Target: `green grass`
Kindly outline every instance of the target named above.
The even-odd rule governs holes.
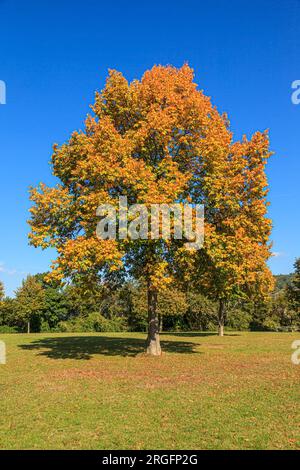
[[[291,342],[300,338],[300,334],[276,333],[231,333],[222,338],[208,333],[162,334],[163,357],[159,358],[147,357],[144,353],[144,334],[125,333],[105,334],[62,334],[0,335],[7,345],[7,365],[0,365],[0,448],[8,449],[300,449],[300,424],[299,389],[300,367],[291,363]]]

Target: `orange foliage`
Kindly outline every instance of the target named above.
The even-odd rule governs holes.
[[[267,133],[256,133],[249,142],[245,137],[241,142],[233,142],[227,117],[219,114],[210,101],[195,85],[193,71],[187,64],[180,68],[157,66],[146,72],[140,81],[128,82],[120,72],[110,71],[104,90],[96,95],[92,116],[88,116],[83,131],[73,133],[68,142],[61,146],[55,145],[52,157],[53,173],[62,183],[52,189],[43,185],[30,191],[32,200],[30,241],[34,246],[55,247],[59,254],[53,266],[53,276],[60,279],[78,274],[93,275],[105,267],[117,270],[125,263],[137,277],[144,274],[155,288],[163,288],[171,282],[174,265],[170,264],[170,255],[175,260],[185,259],[185,269],[198,273],[200,279],[218,298],[230,296],[233,290],[242,289],[249,284],[265,287],[270,285],[270,275],[265,263],[270,254],[269,237],[272,223],[267,219],[265,162],[270,154]],[[109,240],[101,241],[96,238],[96,210],[100,203],[112,203],[117,209],[119,195],[127,195],[130,203],[168,203],[190,201],[204,203],[206,212],[205,245],[201,253],[189,253],[177,242],[171,246],[162,240],[152,241]]]

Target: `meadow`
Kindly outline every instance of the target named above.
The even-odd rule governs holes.
[[[299,338],[299,333],[229,332],[222,338],[208,332],[162,334],[163,355],[159,358],[144,354],[145,333],[81,334],[14,334],[0,335],[7,347],[7,365],[0,365],[0,449],[300,449],[300,395],[299,390],[300,367],[291,363],[291,342]]]

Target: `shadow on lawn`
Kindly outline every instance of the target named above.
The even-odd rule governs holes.
[[[145,351],[145,340],[136,338],[127,338],[99,336],[67,336],[65,337],[51,337],[39,339],[30,343],[19,345],[24,350],[42,350],[37,354],[54,359],[81,359],[86,360],[90,359],[96,354],[110,356],[129,356],[133,357]],[[168,341],[162,340],[161,344],[164,352],[181,353],[200,353],[194,349],[198,345],[195,343],[179,341]]]
[[[181,337],[200,337],[213,336],[217,336],[217,333],[215,332],[173,332],[169,334],[171,335]],[[236,336],[241,336],[240,334],[236,333],[231,333],[225,332],[225,336],[235,337]],[[168,335],[168,333],[164,333],[167,335]]]

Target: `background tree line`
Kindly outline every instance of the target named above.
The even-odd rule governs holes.
[[[28,276],[17,290],[14,298],[4,296],[4,285],[0,282],[0,332],[45,332],[49,331],[62,332],[147,331],[148,324],[147,291],[146,285],[128,277],[123,273],[118,272],[89,287],[79,284],[71,284],[62,288],[59,284],[48,280],[47,273]],[[268,298],[256,300],[233,298],[228,306],[225,323],[228,328],[239,330],[300,331],[300,259],[295,261],[295,274],[275,276],[275,288]],[[197,290],[184,289],[180,286],[173,285],[164,291],[164,295],[159,297],[157,307],[161,331],[215,330],[218,323],[218,303]]]

